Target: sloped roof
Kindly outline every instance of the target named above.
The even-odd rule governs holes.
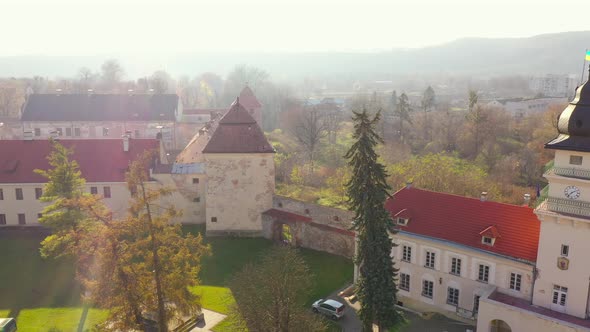
[[[493,225],[488,227],[479,233],[482,237],[483,236],[494,238],[498,238],[501,237],[501,236],[497,228]]]
[[[82,176],[89,182],[125,182],[125,173],[130,163],[142,153],[147,150],[151,150],[159,148],[159,142],[155,139],[130,139],[129,152],[124,152],[122,139],[72,139],[70,140],[60,140],[59,143],[69,148],[73,148],[74,152],[69,158],[78,162]],[[52,151],[50,140],[0,140],[0,175],[0,183],[45,183],[47,179],[33,172],[36,168],[46,170],[50,168],[47,157]]]
[[[392,216],[405,209],[411,210],[411,222],[400,231],[443,240],[502,255],[531,262],[536,262],[540,228],[540,222],[531,208],[527,207],[494,202],[448,194],[429,191],[411,187],[400,190],[387,200],[385,206]],[[487,229],[492,224],[501,237],[497,238],[493,246],[482,244],[480,232]]]
[[[32,94],[28,98],[23,110],[22,121],[174,121],[178,103],[178,96],[174,94]]]
[[[222,117],[207,144],[203,150],[203,153],[275,153],[273,148],[256,122],[246,109],[242,106],[240,97],[232,105],[228,112]]]
[[[261,107],[261,105],[251,89],[247,86],[241,90],[239,97],[240,101],[240,102],[245,108],[249,110],[259,108]]]

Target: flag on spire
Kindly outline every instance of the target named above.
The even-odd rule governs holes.
[[[585,60],[590,61],[590,52],[588,49],[586,52]]]

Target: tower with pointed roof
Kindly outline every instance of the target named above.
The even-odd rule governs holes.
[[[239,97],[241,105],[242,105],[255,120],[262,129],[262,125],[263,127],[262,118],[262,114],[261,110],[262,106],[248,85],[246,85],[240,93]]]
[[[208,235],[225,234],[258,235],[262,229],[261,213],[271,208],[275,185],[274,150],[257,123],[250,113],[242,104],[242,98],[238,98],[232,105],[228,112],[220,119],[218,125],[203,150],[203,155],[206,165],[207,184],[206,207],[206,229]]]
[[[586,319],[590,316],[590,262],[587,257],[590,252],[590,83],[586,83],[577,88],[575,97],[558,117],[558,136],[546,144],[545,148],[555,150],[554,166],[543,175],[549,182],[546,200],[539,205],[535,211],[541,222],[541,226],[537,259],[537,278],[534,289],[533,304],[573,316]]]

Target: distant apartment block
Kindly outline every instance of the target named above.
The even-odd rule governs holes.
[[[574,91],[577,86],[575,78],[571,75],[562,75],[546,74],[548,75],[531,77],[529,81],[529,87],[533,92],[541,94],[547,97],[568,97],[573,95]]]

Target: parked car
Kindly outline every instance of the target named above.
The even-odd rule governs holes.
[[[13,332],[17,331],[17,327],[16,322],[14,318],[0,318],[0,332]]]
[[[321,313],[329,317],[334,320],[341,318],[344,314],[345,305],[337,301],[329,299],[325,300],[321,299],[312,304],[312,311],[316,313]]]

